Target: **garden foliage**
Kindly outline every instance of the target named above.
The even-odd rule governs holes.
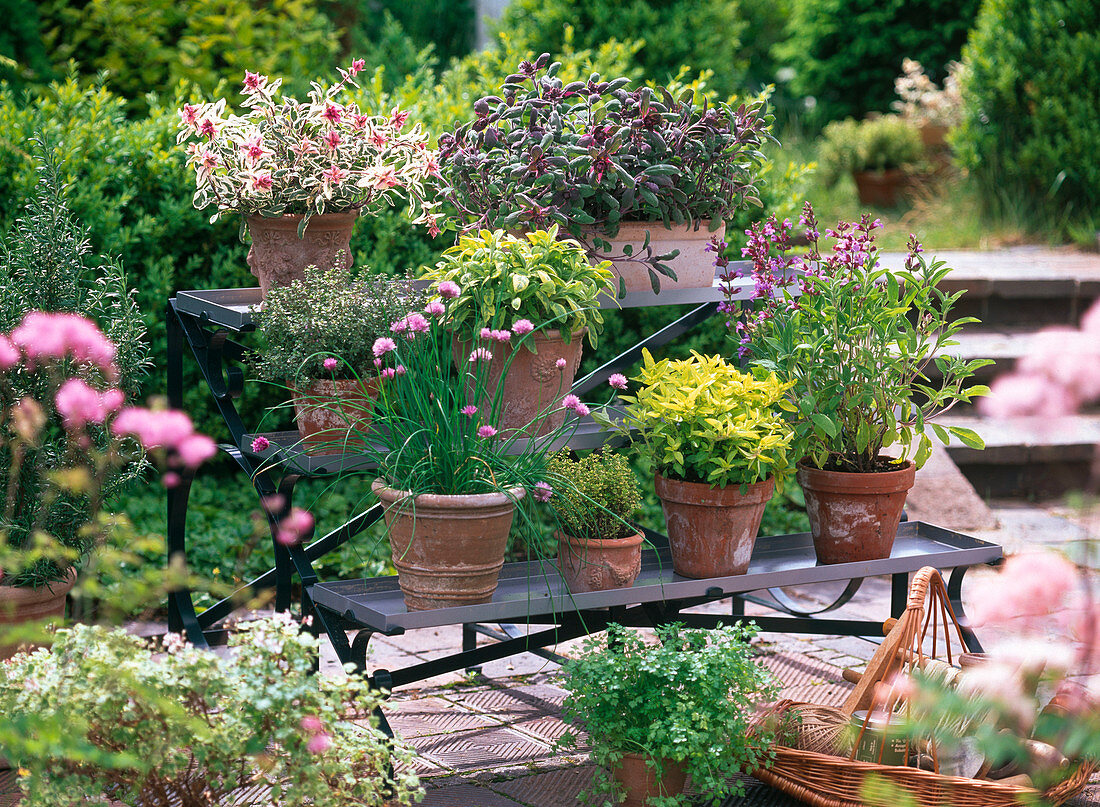
[[[641,503],[641,492],[636,478],[625,455],[616,453],[609,449],[573,459],[567,449],[552,457],[548,466],[550,473],[560,478],[563,484],[555,485],[555,495],[549,502],[559,518],[562,532],[577,539],[594,540],[622,539],[636,532],[634,526],[626,521],[634,515]]]

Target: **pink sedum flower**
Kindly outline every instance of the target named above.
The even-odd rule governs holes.
[[[462,291],[455,281],[448,280],[444,280],[438,284],[438,292],[442,297],[452,299],[458,297]]]
[[[482,425],[477,432],[478,436],[482,438],[487,439],[494,437],[498,433],[496,428],[490,425]]]
[[[624,374],[616,373],[609,376],[608,383],[612,388],[623,390],[627,388],[628,383]]]
[[[534,330],[534,325],[529,319],[521,319],[514,322],[512,329],[517,336],[523,336],[530,333]]]
[[[372,351],[375,357],[380,357],[396,349],[396,343],[392,338],[386,337],[379,337],[374,343]]]
[[[533,495],[536,500],[544,503],[550,501],[553,493],[552,487],[547,482],[539,482],[534,485]]]

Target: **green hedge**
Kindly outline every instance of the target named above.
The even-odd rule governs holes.
[[[1075,221],[1084,222],[1093,234],[1100,224],[1100,64],[1100,5],[1094,0],[986,0],[964,52],[969,75],[964,82],[965,119],[951,140],[958,157],[985,189],[987,202],[998,212],[1009,212],[1034,226],[1062,230]]]

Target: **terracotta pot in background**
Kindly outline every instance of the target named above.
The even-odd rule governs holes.
[[[764,510],[774,491],[774,479],[770,478],[748,486],[743,495],[740,485],[730,485],[724,488],[713,488],[706,484],[683,481],[655,474],[655,487],[665,514],[674,570],[681,576],[699,579],[742,574],[747,571]]]
[[[724,236],[725,228],[721,222],[712,233],[709,221],[700,222],[697,231],[692,224],[674,225],[673,229],[666,229],[663,222],[623,222],[616,237],[611,238],[597,231],[591,231],[612,244],[612,255],[624,255],[623,246],[629,243],[634,247],[634,255],[641,255],[647,229],[650,234],[650,243],[656,256],[679,249],[679,255],[667,263],[677,275],[676,281],[659,274],[660,288],[664,290],[679,288],[705,288],[711,286],[715,278],[714,254],[704,249],[713,235]],[[619,260],[612,262],[612,271],[619,277],[625,278],[626,292],[653,291],[647,266],[635,261]],[[593,257],[602,260],[601,254],[597,252]]]
[[[626,753],[612,772],[613,776],[626,791],[626,799],[620,807],[646,807],[651,797],[665,797],[676,796],[683,792],[686,782],[686,774],[684,763],[674,763],[668,760],[662,760],[664,775],[658,780],[653,769],[646,764],[647,757],[638,754]]]
[[[890,557],[907,494],[915,480],[915,464],[909,460],[905,466],[893,471],[866,473],[827,471],[811,467],[802,462],[798,464],[797,478],[805,494],[805,500],[818,561],[825,564],[864,561]]]
[[[499,492],[471,495],[446,495],[422,494],[411,500],[406,493],[389,488],[380,480],[374,480],[372,489],[382,502],[392,553],[406,607],[410,611],[477,604],[491,601],[503,563],[507,541],[517,503],[526,493],[522,487],[511,488],[509,496]]]
[[[500,430],[521,429],[547,409],[554,410],[542,422],[539,428],[527,432],[528,436],[539,436],[559,428],[564,421],[566,412],[560,409],[560,399],[570,391],[582,357],[583,341],[587,328],[573,332],[570,342],[566,345],[559,330],[538,330],[526,336],[523,346],[515,347],[520,338],[514,335],[508,344],[478,339],[476,345],[490,350],[493,354],[487,381],[488,395],[493,396],[509,359],[514,355],[505,375],[499,423],[491,424]],[[455,340],[453,347],[454,361],[460,370],[466,366],[473,347],[467,342]],[[565,359],[565,368],[557,368],[558,359]],[[483,411],[487,409],[487,401],[478,405]],[[533,344],[537,353],[527,348]]]
[[[70,568],[65,579],[38,588],[18,587],[0,585],[0,625],[12,626],[28,622],[64,616],[67,596],[76,583],[77,573],[74,568]],[[28,643],[0,644],[0,661],[10,658],[18,652],[35,648],[42,645]]]
[[[631,587],[640,572],[642,537],[640,533],[620,539],[578,539],[559,531],[555,533],[558,543],[558,566],[570,592],[579,593]]]
[[[338,379],[316,379],[307,387],[294,391],[294,405],[301,443],[308,454],[340,453],[341,449],[333,444],[346,442],[350,445],[357,445],[362,443],[349,435],[352,429],[364,433],[370,424],[373,401],[377,396],[377,381],[373,379],[365,381]]]
[[[253,275],[258,278],[262,296],[272,287],[289,285],[294,279],[303,279],[305,267],[331,268],[338,253],[343,252],[343,266],[352,265],[350,241],[358,211],[313,215],[301,239],[296,231],[304,216],[299,215],[285,215],[273,217],[254,215],[245,217],[252,240],[247,257],[247,262]]]
[[[922,143],[926,148],[933,149],[941,149],[947,146],[946,136],[950,130],[950,128],[941,124],[925,124],[918,127]]]
[[[890,169],[883,171],[860,171],[853,174],[856,185],[860,203],[864,205],[870,205],[882,207],[894,207],[898,204],[901,193],[908,183],[908,176],[901,169]]]

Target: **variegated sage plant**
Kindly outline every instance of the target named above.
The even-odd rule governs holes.
[[[313,214],[354,210],[369,213],[405,201],[415,223],[426,225],[434,236],[439,230],[435,204],[426,198],[425,180],[438,172],[435,152],[428,148],[428,137],[418,123],[407,129],[408,113],[395,107],[388,116],[368,116],[346,95],[349,87],[358,87],[353,77],[363,68],[363,60],[355,60],[347,70],[339,69],[340,80],[328,88],[314,81],[306,102],[279,95],[280,80],[246,71],[243,88],[245,115],[226,114],[226,99],[181,107],[177,144],[187,143],[188,162],[196,171],[195,207],[217,206],[211,221],[228,212],[265,215],[303,214],[302,231]]]

